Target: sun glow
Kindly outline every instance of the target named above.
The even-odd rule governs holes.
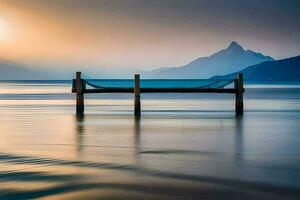
[[[7,39],[8,35],[8,27],[5,21],[1,18],[0,19],[0,41],[3,41]]]

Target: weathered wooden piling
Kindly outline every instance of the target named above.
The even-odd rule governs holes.
[[[235,81],[235,87],[236,93],[235,91],[236,98],[235,107],[236,115],[239,116],[243,115],[244,110],[243,99],[243,94],[244,90],[243,85],[243,75],[244,74],[240,73],[237,75],[237,79]]]
[[[81,72],[76,72],[76,114],[79,115],[83,115],[84,113],[84,91],[85,85],[81,78]]]
[[[140,94],[140,76],[139,74],[135,74],[134,81],[134,114],[136,117],[140,117],[141,115],[141,111]]]

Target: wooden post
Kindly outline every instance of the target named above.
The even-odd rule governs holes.
[[[237,78],[235,81],[236,97],[235,107],[236,115],[239,116],[243,115],[244,110],[243,99],[243,94],[244,90],[243,85],[243,75],[242,73],[238,73]]]
[[[85,85],[82,80],[81,77],[81,72],[76,72],[76,114],[79,115],[83,115],[84,113],[84,91],[83,91],[85,87]]]
[[[140,94],[140,76],[139,74],[135,74],[134,81],[134,114],[137,118],[138,117],[141,115],[141,111]]]

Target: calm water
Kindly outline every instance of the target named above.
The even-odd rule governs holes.
[[[220,88],[226,86],[230,84],[234,85],[233,84],[234,79],[224,79],[220,80],[210,79],[144,79],[140,80],[140,87],[143,88]],[[130,79],[85,79],[85,83],[92,86],[93,87],[111,87],[134,88],[134,80]]]
[[[30,199],[34,198],[47,199],[273,199],[300,199],[300,87],[270,86],[252,85],[245,92],[245,115],[241,120],[234,117],[234,96],[229,94],[148,94],[142,96],[142,117],[139,121],[132,117],[133,103],[131,94],[100,94],[86,95],[86,115],[82,118],[75,118],[74,95],[70,93],[71,84],[39,83],[5,83],[1,82],[0,90],[0,199]]]

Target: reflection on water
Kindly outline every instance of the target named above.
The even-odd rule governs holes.
[[[84,136],[84,115],[75,115],[75,118],[76,120],[74,124],[76,125],[76,140],[77,140],[76,142],[77,150],[79,158],[80,158],[82,150],[83,150],[83,148],[84,140],[83,142]]]
[[[243,137],[244,133],[243,120],[243,116],[239,116],[236,118],[235,133],[235,152],[237,152],[236,157],[235,155],[236,161],[236,163],[242,163],[243,161],[243,153],[241,152],[244,152],[244,144]]]
[[[134,140],[135,154],[137,159],[137,163],[139,160],[139,155],[141,154],[139,154],[141,150],[140,149],[140,141],[141,129],[140,124],[141,118],[140,116],[136,116],[135,118],[134,116],[134,129],[133,127],[134,133]]]
[[[226,98],[195,99],[184,100],[175,96],[170,99],[151,98],[142,100],[143,113],[141,118],[134,118],[132,114],[132,100],[124,98],[120,100],[115,97],[111,100],[93,96],[87,99],[87,114],[80,118],[74,115],[74,100],[59,96],[41,97],[31,96],[25,100],[21,99],[1,99],[0,107],[0,199],[30,199],[34,198],[51,199],[215,199],[297,199],[300,195],[300,138],[299,131],[300,125],[299,100],[293,96],[299,95],[292,92],[290,100],[278,98],[254,98],[262,91],[253,92],[246,101],[246,111],[243,118],[235,118],[233,110],[233,100]],[[259,103],[260,109],[254,108]]]

